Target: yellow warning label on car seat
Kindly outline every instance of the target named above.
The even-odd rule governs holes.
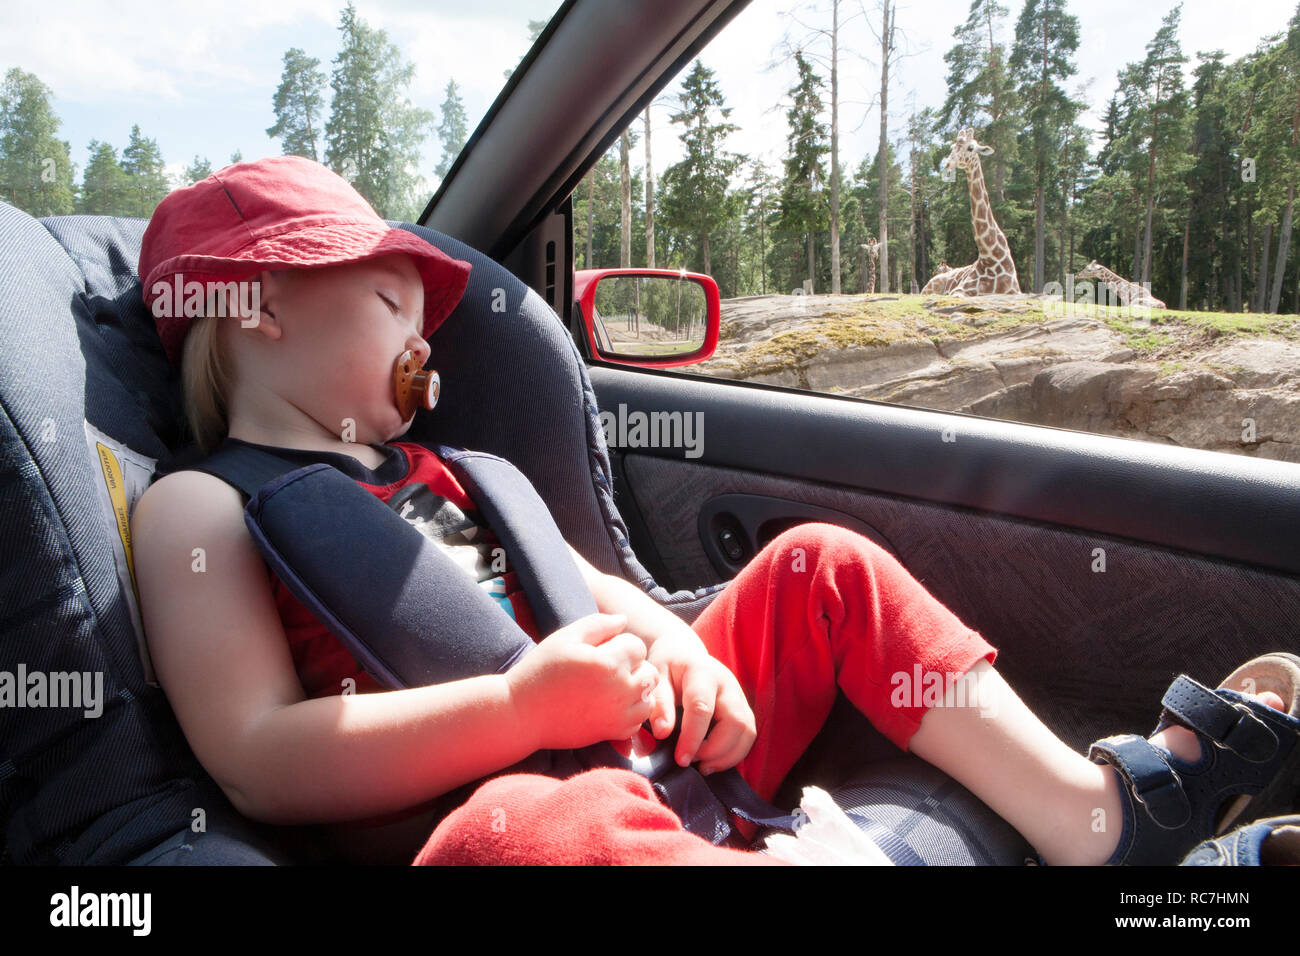
[[[113,529],[112,539],[115,564],[121,590],[127,603],[131,620],[136,633],[137,645],[146,681],[157,686],[145,639],[134,573],[130,520],[135,504],[151,482],[157,460],[138,453],[84,421],[84,426],[89,447],[97,467],[97,499],[107,524]]]

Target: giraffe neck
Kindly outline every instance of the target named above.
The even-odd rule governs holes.
[[[1007,240],[993,216],[982,170],[982,165],[977,157],[974,164],[967,172],[970,197],[972,223],[980,260],[996,261],[1008,247]]]
[[[1107,268],[1099,266],[1099,272],[1104,281],[1126,285],[1132,284],[1130,282]]]

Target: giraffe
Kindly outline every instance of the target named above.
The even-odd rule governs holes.
[[[879,240],[873,237],[866,244],[867,253],[869,262],[867,288],[867,293],[875,293],[876,289],[878,260],[880,244]]]
[[[979,295],[1020,292],[1016,269],[1007,240],[994,218],[983,175],[980,157],[993,154],[993,148],[976,142],[973,128],[967,127],[960,131],[943,167],[965,169],[967,176],[970,196],[972,223],[979,255],[974,263],[935,275],[922,290],[923,294]]]
[[[1165,302],[1154,297],[1146,287],[1124,279],[1112,271],[1101,265],[1094,259],[1089,265],[1075,275],[1078,279],[1098,279],[1112,290],[1118,299],[1126,306],[1139,306],[1164,309],[1168,307]]]

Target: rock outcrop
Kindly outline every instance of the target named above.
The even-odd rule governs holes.
[[[1300,462],[1300,342],[1274,337],[1171,336],[1158,316],[1111,321],[1088,315],[1063,315],[1041,296],[990,296],[975,300],[909,296],[828,296],[757,296],[723,302],[722,340],[715,358],[691,370],[735,379],[792,386],[876,400],[1296,462]],[[1125,342],[1151,329],[1154,337],[1137,350]]]

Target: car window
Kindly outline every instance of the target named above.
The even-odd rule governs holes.
[[[1266,0],[1235,9],[1230,23],[1209,0],[1141,7],[1121,2],[952,0],[908,4],[754,3],[741,12],[625,130],[573,193],[576,268],[654,267],[711,274],[722,293],[721,340],[713,358],[676,371],[1268,458],[1300,461],[1300,255],[1294,234],[1300,165],[1300,9],[1293,0]]]
[[[559,6],[559,0],[509,0],[480,11],[444,0],[420,4],[383,0],[363,6],[237,3],[216,19],[202,6],[182,1],[149,23],[148,43],[139,43],[139,24],[110,5],[89,5],[73,15],[57,7],[41,14],[7,4],[0,17],[0,199],[37,216],[84,213],[148,218],[165,193],[242,159],[296,153],[321,161],[344,177],[386,218],[415,221],[506,81]]]

